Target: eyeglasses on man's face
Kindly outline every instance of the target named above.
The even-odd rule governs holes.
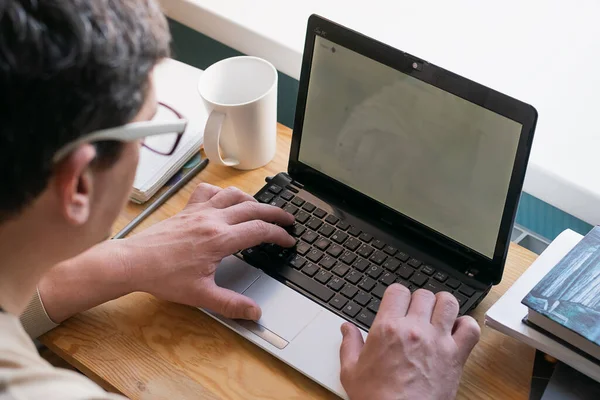
[[[188,121],[177,111],[165,103],[159,102],[159,107],[156,115],[153,120],[147,121],[130,123],[122,126],[95,131],[67,144],[57,151],[53,158],[53,162],[57,163],[62,160],[71,152],[79,146],[85,143],[94,143],[104,141],[113,141],[128,142],[143,139],[143,146],[156,153],[167,156],[172,155],[175,151],[187,126]]]

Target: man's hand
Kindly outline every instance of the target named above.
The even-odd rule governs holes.
[[[201,184],[193,194],[188,204],[182,212],[128,239],[121,247],[125,253],[120,257],[126,266],[127,275],[135,290],[147,292],[166,300],[210,309],[227,317],[258,320],[262,312],[254,301],[240,294],[217,286],[214,280],[215,269],[223,258],[244,249],[263,243],[274,243],[284,247],[294,246],[295,240],[281,226],[289,226],[295,221],[293,216],[276,207],[259,203],[252,197],[235,188],[222,189],[208,184]]]
[[[472,317],[457,318],[459,307],[457,301],[450,293],[442,292],[435,295],[429,291],[419,290],[412,295],[403,285],[395,284],[387,289],[366,341],[355,326],[347,323],[342,326],[343,342],[340,350],[341,364],[341,381],[351,400],[422,399],[453,399],[456,394],[463,367],[470,353],[480,337],[480,328]]]

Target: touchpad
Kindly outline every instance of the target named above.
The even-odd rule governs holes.
[[[262,274],[260,278],[253,283],[243,294],[255,300],[262,309],[262,317],[257,323],[289,342],[291,342],[323,309],[315,303],[276,280],[267,275]]]

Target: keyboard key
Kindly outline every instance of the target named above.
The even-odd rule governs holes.
[[[299,254],[304,256],[310,249],[310,245],[306,243],[302,242],[299,242],[296,246],[296,252]]]
[[[323,301],[327,302],[334,296],[334,292],[326,287],[291,268],[282,268],[277,271],[281,276],[302,289],[318,298]]]
[[[346,285],[340,293],[348,298],[352,298],[358,293],[358,289],[355,287],[350,285]]]
[[[312,212],[317,208],[311,203],[307,202],[301,207],[308,212]]]
[[[414,258],[413,258],[408,261],[408,263],[409,265],[415,268],[417,268],[421,266],[422,262]]]
[[[302,224],[306,223],[310,217],[310,214],[309,214],[302,210],[301,210],[297,212],[296,217],[296,221],[297,221]]]
[[[268,204],[279,208],[283,208],[287,203],[281,198],[276,198]]]
[[[299,190],[296,188],[290,185],[286,185],[286,187],[285,188],[296,194],[299,193]]]
[[[332,272],[341,277],[343,277],[350,271],[350,267],[346,265],[342,264],[338,264],[335,268],[333,268]]]
[[[396,281],[398,283],[406,287],[407,288],[408,288],[412,285],[406,280],[401,278],[397,278]]]
[[[257,197],[257,200],[262,203],[269,203],[273,200],[275,196],[273,194],[266,192],[261,194]]]
[[[362,279],[358,286],[360,288],[368,292],[372,290],[376,283],[372,278],[366,277],[363,279]]]
[[[296,269],[301,269],[304,265],[307,262],[300,255],[296,254],[289,263]]]
[[[303,273],[307,275],[312,277],[313,276],[319,271],[319,268],[315,265],[311,263],[307,263],[302,270]]]
[[[394,283],[396,280],[396,275],[390,272],[385,272],[380,279],[381,282],[386,285],[390,285]]]
[[[317,209],[313,211],[313,215],[317,216],[318,218],[322,218],[326,216],[327,215],[326,211],[320,208],[317,208]]]
[[[361,242],[357,239],[353,237],[351,238],[345,242],[344,246],[349,249],[353,251],[355,251],[361,244]]]
[[[295,206],[300,207],[306,202],[301,198],[296,196],[291,202],[292,202]]]
[[[343,308],[343,313],[353,318],[362,310],[360,306],[359,307],[356,303],[350,302]]]
[[[473,296],[473,295],[475,292],[475,290],[464,284],[463,283],[459,289],[459,292],[469,297]]]
[[[367,274],[374,279],[378,279],[381,275],[383,271],[382,267],[375,265],[373,265],[368,269]]]
[[[327,253],[336,258],[340,256],[344,250],[342,246],[335,244],[333,244],[328,248]]]
[[[400,277],[407,280],[411,277],[415,270],[405,265],[404,265],[400,267],[397,272]]]
[[[346,280],[347,280],[353,284],[355,284],[355,285],[361,280],[363,276],[362,274],[358,272],[353,270],[346,276]]]
[[[346,239],[348,238],[348,235],[345,233],[338,230],[338,231],[335,232],[331,237],[332,240],[339,244],[343,244]]]
[[[383,265],[383,267],[392,272],[394,272],[399,268],[401,264],[399,260],[393,258],[389,258]]]
[[[363,257],[366,258],[370,257],[374,250],[373,248],[365,244],[358,249],[357,253]]]
[[[453,278],[450,278],[446,283],[447,286],[453,289],[457,289],[460,285],[462,283],[458,280]]]
[[[431,276],[436,272],[434,268],[429,265],[426,265],[421,268],[421,271],[427,275]]]
[[[345,251],[343,255],[340,259],[340,260],[349,265],[351,265],[357,257],[355,254],[349,251]]]
[[[294,215],[298,212],[298,208],[291,204],[287,204],[283,209],[285,211],[293,215]]]
[[[376,240],[371,243],[372,246],[380,250],[387,246],[386,245],[386,244],[380,240]]]
[[[447,279],[448,275],[445,273],[441,272],[437,272],[436,274],[435,272],[434,279],[436,279],[438,281],[443,283]]]
[[[288,190],[284,190],[280,195],[280,197],[287,201],[289,201],[293,199],[294,198],[294,194]]]
[[[348,231],[349,234],[355,237],[357,237],[361,234],[361,230],[358,228],[352,225]]]
[[[457,292],[455,292],[454,295],[456,298],[458,302],[460,307],[462,307],[468,300],[468,298]]]
[[[335,225],[339,220],[339,218],[334,215],[330,214],[325,219],[326,222],[332,225]]]
[[[358,271],[363,272],[370,266],[370,264],[367,260],[360,258],[359,258],[353,265]]]
[[[373,299],[369,304],[367,308],[373,312],[376,313],[379,311],[379,307],[381,302],[379,299]]]
[[[315,244],[316,245],[314,246],[323,251],[325,251],[331,243],[330,241],[324,238],[320,238]]]
[[[348,222],[344,221],[339,221],[337,225],[338,229],[343,230],[341,231],[346,231],[350,226]]]
[[[343,287],[345,283],[343,279],[338,277],[336,277],[334,276],[329,283],[328,286],[329,287],[337,292],[338,291]]]
[[[432,292],[435,294],[442,291],[448,291],[443,284],[440,283],[434,280],[430,279],[423,287],[423,288]]]
[[[319,263],[322,267],[327,269],[328,270],[329,270],[337,264],[336,260],[332,257],[327,255],[323,257]]]
[[[275,194],[280,194],[278,193],[282,192],[283,188],[275,184],[273,184],[268,187],[268,189],[269,191]]]
[[[395,255],[396,258],[403,262],[406,262],[410,257],[409,255],[403,252],[400,252]]]
[[[397,252],[397,249],[394,247],[389,245],[384,248],[384,252],[390,255],[390,256],[394,256]]]
[[[319,250],[315,249],[312,249],[306,256],[306,258],[315,263],[317,263],[323,256],[323,252]]]
[[[427,276],[418,272],[414,274],[410,280],[410,282],[419,287],[421,287],[427,282],[428,278]]]
[[[320,270],[316,275],[315,278],[317,281],[323,284],[327,284],[328,283],[332,276],[332,274],[324,270]]]
[[[331,225],[325,224],[320,228],[319,233],[324,236],[327,237],[331,236],[335,230]]]
[[[302,239],[308,243],[312,244],[313,243],[317,240],[319,236],[316,232],[308,230],[303,234]]]
[[[353,300],[357,303],[362,306],[365,306],[370,303],[371,299],[371,296],[365,292],[363,291],[359,291],[359,293],[355,296]]]
[[[375,314],[371,312],[366,310],[362,310],[358,315],[356,318],[357,321],[364,324],[366,326],[370,328],[375,318]]]
[[[328,303],[331,305],[335,308],[339,310],[341,310],[347,304],[348,300],[344,297],[338,294],[339,295],[335,295],[334,298]]]
[[[370,258],[369,260],[377,264],[377,265],[381,265],[387,258],[388,257],[384,253],[380,251],[376,251]]]
[[[359,235],[359,239],[366,243],[369,243],[373,238],[373,236],[365,232],[364,232]]]
[[[316,231],[321,227],[323,223],[322,220],[319,219],[315,217],[312,217],[306,225],[310,228]]]
[[[300,237],[306,230],[307,229],[303,226],[297,223],[295,223],[292,229],[292,235],[296,237]]]
[[[386,286],[380,283],[379,282],[371,292],[372,294],[380,299],[382,299],[384,295],[384,293],[387,288]]]

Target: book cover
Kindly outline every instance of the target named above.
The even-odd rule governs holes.
[[[522,303],[536,312],[573,331],[599,346],[600,346],[600,227],[595,227],[527,294]]]

